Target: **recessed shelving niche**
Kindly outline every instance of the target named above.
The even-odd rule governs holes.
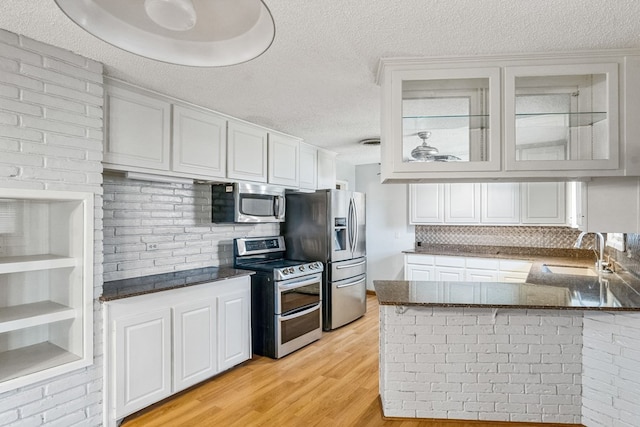
[[[57,191],[0,189],[0,393],[92,364],[93,330],[93,193]]]

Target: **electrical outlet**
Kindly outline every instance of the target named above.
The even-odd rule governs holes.
[[[158,248],[158,244],[156,243],[148,243],[146,247],[147,251],[157,250]]]

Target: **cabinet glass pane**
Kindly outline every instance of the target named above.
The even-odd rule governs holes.
[[[516,161],[525,161],[598,160],[606,160],[610,158],[609,143],[609,118],[607,102],[607,75],[603,74],[595,74],[555,76],[520,76],[515,78],[515,127]]]
[[[489,116],[489,78],[470,78],[468,79],[452,79],[409,81],[402,81],[402,98],[403,162],[481,162],[489,160],[488,143],[490,139]]]

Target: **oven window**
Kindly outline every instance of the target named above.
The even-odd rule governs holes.
[[[281,345],[286,344],[286,343],[313,331],[320,329],[320,306],[318,309],[313,311],[309,314],[288,320],[281,320]]]
[[[320,282],[315,283],[310,285],[304,286],[281,292],[280,294],[281,302],[281,314],[284,315],[290,314],[290,312],[297,311],[304,307],[310,307],[316,304],[320,301]]]
[[[240,194],[240,212],[245,215],[253,216],[268,217],[274,216],[274,196],[269,195],[249,194]]]

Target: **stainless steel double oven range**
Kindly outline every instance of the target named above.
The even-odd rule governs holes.
[[[254,353],[274,358],[280,358],[320,338],[322,333],[322,276],[323,266],[322,262],[297,261],[285,259],[285,239],[281,236],[273,237],[245,238],[234,239],[234,266],[239,269],[252,270],[256,272],[251,278],[252,298],[252,344]]]

